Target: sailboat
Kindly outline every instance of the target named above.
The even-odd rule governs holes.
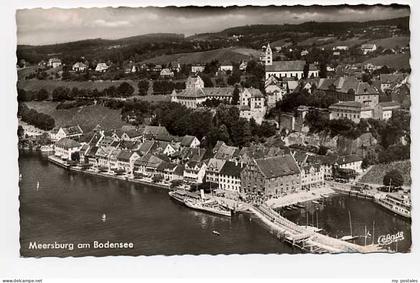
[[[37,183],[36,190],[38,191],[40,186],[39,181]]]
[[[22,174],[20,172],[19,177],[19,181],[23,180],[22,179]]]
[[[102,221],[105,222],[106,220],[106,214],[103,214],[102,217]]]
[[[353,236],[352,226],[351,217],[350,211],[348,210],[349,219],[350,231],[350,235],[343,236],[340,240],[349,241],[359,238],[359,236]]]

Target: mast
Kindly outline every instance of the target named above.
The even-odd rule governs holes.
[[[365,245],[364,243],[365,247],[367,243],[367,228],[365,224]]]
[[[372,240],[372,245],[374,245],[375,232],[374,228],[375,230],[375,222],[373,219],[373,225]]]

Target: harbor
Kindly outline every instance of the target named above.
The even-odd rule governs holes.
[[[136,240],[134,245],[140,249],[123,251],[123,254],[160,254],[195,253],[284,253],[309,252],[317,253],[330,252],[369,252],[378,251],[371,243],[377,243],[379,235],[393,234],[400,230],[404,232],[405,240],[396,246],[383,247],[402,252],[408,252],[411,246],[410,224],[398,217],[390,214],[373,202],[342,195],[332,195],[328,197],[322,193],[318,199],[296,203],[292,209],[276,211],[266,206],[258,208],[244,204],[236,207],[238,211],[249,211],[245,213],[235,213],[230,217],[188,208],[181,202],[171,199],[167,190],[160,190],[147,185],[116,178],[99,178],[95,175],[74,171],[70,171],[54,165],[45,158],[37,154],[24,154],[21,158],[21,171],[24,177],[21,182],[22,208],[22,224],[27,236],[22,238],[23,247],[43,229],[52,229],[51,238],[65,239],[70,227],[77,227],[70,234],[72,238],[88,238],[87,232],[100,237],[110,237],[116,240]],[[349,227],[348,210],[352,213],[353,235],[362,235],[366,225],[371,234],[373,221],[375,221],[375,236],[368,238],[358,238],[356,244],[342,242],[341,237],[350,235]],[[53,213],[49,210],[61,209],[54,221],[55,228],[48,227],[53,223],[39,223],[45,213]],[[191,242],[187,243],[185,238],[190,231],[199,239],[209,241],[205,246]],[[106,255],[106,251],[84,251],[88,254]],[[119,232],[122,225],[131,232],[124,236]],[[170,221],[180,222],[180,227],[167,227]],[[285,230],[284,223],[290,224],[295,233]],[[276,222],[266,217],[275,211]],[[73,209],[84,210],[81,215],[74,215]],[[153,249],[147,248],[147,242],[159,246]],[[30,255],[33,251],[24,248],[23,254]],[[162,237],[168,240],[156,244],[157,239]],[[225,200],[233,209],[234,201]],[[54,203],[58,201],[62,202],[59,209]],[[169,233],[180,236],[167,238]],[[40,214],[40,218],[34,218],[33,213]],[[99,236],[99,232],[103,232],[107,236]],[[101,220],[105,213],[106,221]],[[57,175],[59,179],[49,177]],[[246,244],[250,240],[254,245]],[[33,172],[26,166],[31,166]],[[200,195],[195,193],[198,199]]]

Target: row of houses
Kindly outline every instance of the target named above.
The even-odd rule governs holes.
[[[210,183],[212,188],[239,193],[263,194],[272,197],[279,196],[299,190],[323,185],[325,179],[332,178],[334,166],[357,171],[361,171],[361,159],[355,156],[338,157],[310,155],[297,152],[291,152],[288,148],[268,147],[261,145],[240,148],[227,145],[223,142],[218,142],[211,153],[209,158],[204,159],[206,150],[199,147],[199,142],[195,137],[189,136],[182,137],[179,142],[140,138],[135,140],[117,139],[113,131],[99,131],[87,142],[80,142],[67,137],[62,138],[55,143],[55,155],[61,159],[79,161],[80,166],[85,166],[95,170],[135,178],[147,178],[151,180],[157,176],[167,182],[178,180],[191,184]]]

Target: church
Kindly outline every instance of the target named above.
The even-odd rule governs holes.
[[[304,69],[307,62],[303,60],[283,61],[273,61],[273,54],[271,49],[270,44],[268,44],[265,51],[264,64],[265,62],[265,77],[267,80],[270,76],[274,76],[278,78],[295,78],[298,80],[304,78]],[[308,78],[315,77],[319,77],[319,69],[313,64],[309,64]]]

